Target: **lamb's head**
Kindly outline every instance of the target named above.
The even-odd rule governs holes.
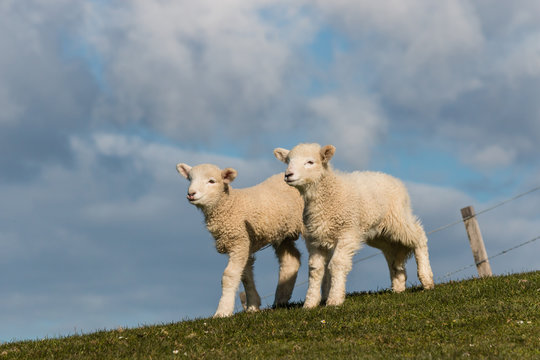
[[[210,164],[203,164],[192,167],[183,163],[178,163],[177,168],[178,172],[184,177],[190,181],[190,185],[188,189],[187,199],[191,203],[201,208],[210,207],[216,204],[223,195],[228,193],[229,185],[237,176],[237,171],[231,168],[227,168],[222,170],[217,166]]]
[[[326,171],[328,171],[329,162],[335,151],[335,147],[331,145],[327,145],[322,147],[318,144],[299,144],[289,151],[281,148],[275,148],[274,154],[278,160],[282,161],[288,165],[285,175],[285,179],[286,183],[300,189],[307,185],[316,183]]]

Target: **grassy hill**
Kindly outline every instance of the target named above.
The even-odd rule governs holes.
[[[57,339],[9,343],[0,346],[0,360],[9,359],[143,359],[224,358],[232,359],[283,358],[347,358],[422,359],[439,358],[540,359],[540,271],[535,272],[441,284],[432,291],[410,289],[399,295],[387,291],[349,294],[343,306],[330,308],[323,307],[307,311],[297,305],[287,309],[268,310],[252,314],[242,313],[227,319],[200,319],[164,325],[100,332]]]

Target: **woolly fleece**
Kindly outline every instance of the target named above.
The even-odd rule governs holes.
[[[298,191],[286,185],[283,181],[283,174],[278,174],[253,187],[241,189],[234,189],[229,185],[237,175],[236,170],[229,168],[222,170],[213,164],[202,164],[193,167],[180,163],[177,167],[178,172],[190,181],[187,199],[203,212],[207,228],[214,238],[217,251],[229,255],[229,261],[222,278],[222,295],[214,317],[229,316],[233,314],[235,294],[242,279],[246,294],[246,302],[245,306],[248,311],[255,311],[259,309],[261,302],[254,283],[253,274],[254,253],[269,244],[273,246],[280,264],[279,278],[275,298],[274,305],[282,306],[288,303],[293,290],[300,262],[300,254],[294,243],[301,233],[303,226],[302,219],[303,201]]]
[[[383,252],[388,264],[393,290],[398,293],[405,289],[406,275],[405,262],[414,251],[419,279],[425,289],[433,289],[433,277],[428,257],[427,238],[419,220],[413,215],[407,190],[401,181],[389,175],[378,172],[361,172],[345,173],[333,170],[329,163],[335,151],[335,146],[329,145],[322,147],[317,144],[299,144],[290,151],[279,148],[274,150],[275,157],[289,165],[285,174],[285,182],[299,190],[304,200],[304,208],[303,219],[305,227],[304,236],[309,253],[309,284],[304,307],[311,308],[326,300],[326,305],[340,305],[344,302],[346,278],[352,267],[352,257],[365,244],[378,248]]]

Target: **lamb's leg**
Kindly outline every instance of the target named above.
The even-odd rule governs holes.
[[[277,286],[275,296],[274,306],[286,306],[292,294],[296,280],[299,267],[300,267],[300,253],[295,246],[294,239],[285,239],[280,245],[274,248],[280,264],[278,285]]]
[[[424,289],[433,289],[434,287],[433,275],[429,260],[429,257],[427,243],[427,238],[424,231],[420,224],[417,225],[419,235],[417,236],[420,238],[419,245],[414,249],[414,253],[417,265],[417,271],[418,277]]]
[[[304,304],[304,308],[313,308],[319,305],[321,298],[321,286],[324,274],[326,264],[327,250],[323,248],[319,248],[312,245],[306,239],[306,244],[309,254],[309,283],[305,301]]]
[[[255,259],[254,255],[250,255],[244,269],[242,276],[242,282],[245,290],[246,298],[246,311],[258,311],[261,304],[260,298],[255,286],[253,271],[253,266]]]
[[[352,260],[354,255],[360,247],[360,240],[351,235],[347,235],[339,239],[331,259],[328,264],[328,270],[330,274],[330,289],[326,305],[329,306],[335,306],[340,305],[345,301],[346,287],[346,278],[352,267]]]
[[[411,249],[399,244],[390,244],[390,246],[383,250],[383,255],[384,253],[389,268],[392,285],[392,290],[397,293],[403,292],[406,287],[406,279],[407,279],[405,263],[410,253]]]
[[[222,278],[222,295],[220,300],[214,317],[224,317],[232,315],[234,310],[235,295],[237,290],[250,253],[246,252],[234,252],[229,254],[229,261],[227,266],[224,271]]]
[[[332,251],[328,251],[326,259],[326,262],[324,275],[322,283],[322,297],[321,301],[325,304],[328,298],[331,284],[331,278],[330,273],[328,269],[328,265],[333,253]]]

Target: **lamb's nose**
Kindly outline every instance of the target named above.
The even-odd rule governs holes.
[[[287,180],[295,174],[292,172],[286,172],[285,175],[285,180]]]
[[[196,192],[188,192],[187,197],[189,200],[193,200],[195,196]]]

